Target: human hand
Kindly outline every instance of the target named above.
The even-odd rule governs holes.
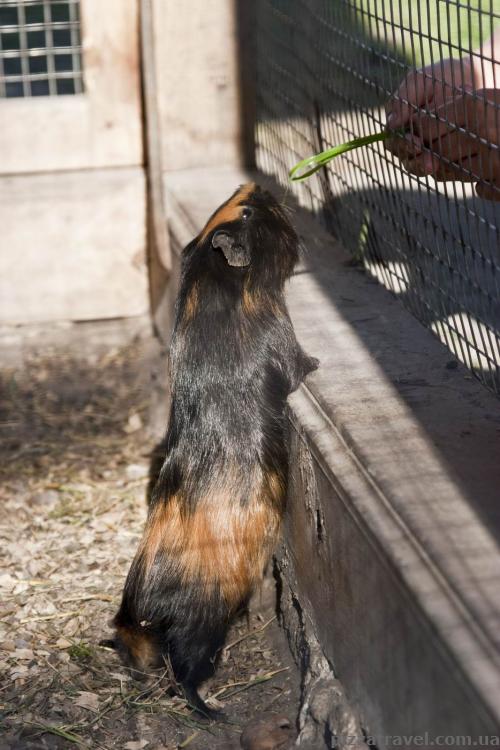
[[[386,105],[387,130],[406,130],[406,134],[401,138],[401,134],[385,141],[386,148],[397,156],[402,162],[407,171],[413,172],[422,166],[418,160],[422,150],[422,143],[414,131],[415,115],[427,118],[429,107],[437,108],[456,96],[472,90],[476,82],[476,76],[470,60],[446,59],[420,69],[410,71]]]
[[[387,123],[387,128],[391,130],[406,129],[410,130],[414,114],[425,105],[432,105],[437,108],[456,95],[472,90],[474,85],[478,86],[477,73],[473,68],[471,61],[466,59],[446,59],[417,70],[410,71],[386,105]],[[400,150],[403,157],[405,148],[411,149],[411,138],[404,143],[399,139],[388,141],[388,147],[399,155]]]
[[[430,174],[437,180],[452,180],[466,182],[475,182],[478,195],[486,199],[500,201],[500,89],[483,89],[473,93],[467,93],[438,107],[426,117],[414,116],[413,126],[415,135],[420,140],[422,151],[413,159],[412,170],[422,174]]]
[[[401,150],[405,167],[410,172],[421,175],[429,175],[440,181],[450,180],[476,183],[476,191],[479,196],[491,200],[500,201],[500,89],[483,89],[474,93],[470,91],[449,99],[437,106],[434,101],[424,110],[418,111],[410,118],[411,142]]]

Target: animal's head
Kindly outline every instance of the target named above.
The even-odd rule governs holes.
[[[291,274],[298,259],[298,238],[282,207],[272,195],[252,182],[242,186],[223,204],[214,212],[199,235],[185,250],[185,261],[224,277],[231,276],[249,278],[253,284],[279,288]]]
[[[124,665],[129,668],[133,677],[139,680],[145,679],[152,669],[164,666],[155,636],[145,625],[134,625],[129,622],[129,618],[123,616],[122,610],[114,618],[113,624],[116,628],[114,638],[100,641],[100,644],[116,651]]]

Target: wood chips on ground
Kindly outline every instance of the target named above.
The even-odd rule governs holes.
[[[141,340],[123,349],[115,349],[91,361],[82,361],[60,352],[29,355],[22,371],[2,371],[0,378],[0,748],[16,749],[61,748],[119,748],[127,750],[237,748],[244,725],[267,712],[286,714],[294,722],[298,695],[297,679],[291,665],[278,656],[275,646],[279,633],[271,605],[253,608],[248,626],[244,619],[233,628],[217,674],[206,689],[214,704],[223,707],[230,723],[206,725],[193,715],[181,697],[168,695],[165,675],[154,675],[147,684],[133,682],[115,654],[97,644],[112,633],[108,625],[117,608],[124,579],[144,525],[150,454],[155,442],[146,429],[150,412],[150,357]]]

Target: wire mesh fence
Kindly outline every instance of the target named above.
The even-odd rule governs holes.
[[[79,0],[0,0],[0,98],[10,98],[44,96],[55,96],[77,94],[83,92],[83,78],[82,74]]]
[[[257,0],[257,113],[256,142],[258,167],[289,186],[288,171],[298,160],[356,137],[385,129],[387,104],[399,131],[389,143],[392,152],[379,143],[339,156],[307,181],[293,184],[300,202],[316,214],[376,279],[398,296],[410,311],[440,338],[458,360],[466,364],[491,390],[500,391],[500,0]]]

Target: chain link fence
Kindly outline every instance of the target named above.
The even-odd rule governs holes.
[[[289,187],[288,170],[300,159],[348,140],[386,128],[385,104],[397,91],[392,107],[406,129],[391,142],[401,159],[379,143],[342,155],[307,181],[291,186],[301,203],[316,214],[376,279],[400,298],[405,306],[449,348],[455,358],[466,364],[488,387],[500,394],[500,77],[500,0],[257,0],[257,105],[256,150],[258,167]],[[423,72],[415,78],[410,71],[423,68]]]

